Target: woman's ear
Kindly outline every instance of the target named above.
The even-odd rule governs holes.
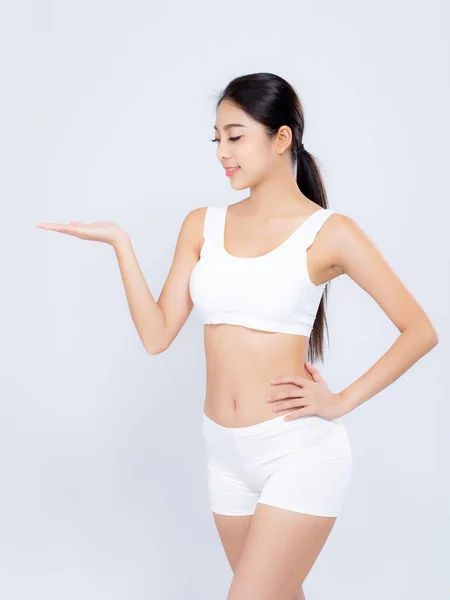
[[[276,149],[278,153],[283,154],[286,150],[290,148],[292,143],[292,132],[288,125],[284,125],[279,128],[277,135],[277,145]]]

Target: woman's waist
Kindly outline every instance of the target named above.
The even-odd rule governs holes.
[[[207,381],[204,411],[212,420],[226,427],[242,427],[270,419],[292,412],[301,402],[301,388],[293,383],[270,384],[271,378],[284,375],[288,376],[299,375],[312,380],[311,375],[302,369],[285,369],[274,372],[259,373],[256,377],[242,372],[241,376],[234,379],[227,378],[220,380],[216,373],[214,378]],[[267,402],[267,396],[272,396],[277,393],[289,393],[290,397],[279,401]]]
[[[240,427],[273,418],[293,410],[288,408],[276,412],[271,411],[274,405],[265,401],[268,395],[278,392],[301,392],[300,388],[293,383],[271,384],[271,379],[282,376],[299,376],[312,380],[312,376],[306,369],[304,363],[308,339],[302,336],[248,330],[243,327],[220,325],[205,336],[206,366],[206,388],[205,411],[212,419],[226,426]]]
[[[250,346],[245,344],[224,344],[206,346],[205,351],[207,376],[218,387],[223,387],[229,391],[233,390],[237,392],[240,390],[246,394],[246,385],[252,387],[269,383],[271,378],[286,375],[293,375],[310,376],[305,367],[306,349],[301,347],[274,344],[269,347],[266,343],[259,346]]]
[[[235,352],[233,356],[223,351],[222,353],[215,355],[208,354],[206,360],[207,389],[215,393],[235,399],[243,399],[251,394],[272,393],[274,386],[270,384],[273,378],[298,376],[313,380],[312,376],[306,368],[303,358],[295,353],[286,353],[271,357],[256,353],[248,356],[245,352]],[[276,387],[281,390],[287,386],[295,387],[294,384],[280,384]]]

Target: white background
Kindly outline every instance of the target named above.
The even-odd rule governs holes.
[[[34,227],[37,222],[113,220],[127,229],[152,294],[157,299],[169,269],[181,223],[188,211],[199,206],[232,204],[249,193],[232,191],[212,145],[215,97],[233,77],[253,72],[270,71],[287,79],[297,89],[305,110],[305,147],[319,160],[332,210],[351,216],[369,235],[433,321],[441,343],[389,387],[343,418],[353,447],[354,471],[344,510],[304,585],[307,600],[448,599],[448,480],[437,488],[438,460],[444,462],[449,425],[449,211],[449,16],[443,2],[394,1],[170,3],[77,1],[63,2],[3,1],[0,16],[0,192],[2,215],[1,253],[0,526],[0,596],[8,600],[225,599],[232,576],[209,509],[201,425],[205,388],[205,365],[201,319],[195,310],[169,349],[157,357],[146,354],[131,320],[113,248]],[[365,372],[392,344],[399,333],[375,302],[346,276],[331,282],[328,309],[330,344],[324,364],[316,364],[332,390],[337,392]]]

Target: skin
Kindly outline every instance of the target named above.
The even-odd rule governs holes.
[[[353,383],[339,392],[331,392],[318,369],[305,362],[308,340],[305,336],[260,331],[228,324],[204,325],[204,336],[207,370],[205,413],[216,422],[226,427],[241,427],[264,421],[295,410],[290,419],[312,414],[331,419],[343,416],[391,384],[438,343],[437,334],[426,314],[389,266],[372,241],[350,217],[336,213],[327,219],[307,252],[307,268],[311,281],[317,285],[345,274],[370,295],[401,333],[383,356]],[[274,138],[269,138],[262,126],[229,102],[223,101],[217,109],[214,136],[217,141],[217,157],[221,165],[241,167],[228,183],[235,190],[250,189],[249,197],[228,207],[224,241],[227,252],[237,257],[254,257],[266,254],[281,244],[318,206],[299,191],[290,154],[292,132],[288,126],[281,126]],[[320,552],[335,522],[335,517],[318,517],[259,504],[253,516],[228,516],[213,514],[228,559],[234,575],[227,600],[303,600],[302,583]],[[185,216],[178,238],[172,264],[158,301],[154,300],[131,253],[131,242],[122,228],[111,222],[57,224],[41,223],[36,226],[85,239],[108,243],[116,250],[134,322],[148,351],[154,355],[169,348],[194,307],[189,292],[190,273],[200,257],[205,207],[193,209]],[[278,537],[282,531],[284,552],[266,541]],[[140,294],[129,301],[138,285]],[[236,122],[243,127],[225,127]]]
[[[230,103],[223,101],[216,114],[215,133],[218,160],[225,166],[240,166],[238,172],[228,179],[234,190],[250,189],[250,196],[228,207],[224,240],[226,251],[237,257],[253,257],[263,255],[277,247],[305,220],[318,209],[317,205],[301,193],[296,181],[289,149],[292,142],[292,133],[289,127],[282,127],[274,139],[268,138],[262,126]],[[225,426],[240,427],[269,419],[293,409],[273,406],[265,399],[274,391],[270,381],[273,377],[295,373],[310,382],[314,379],[304,363],[307,351],[308,337],[261,331],[225,324],[205,326],[204,332],[207,361],[207,386],[205,413],[213,420]],[[339,275],[338,269],[323,257],[324,250],[312,253],[312,247],[308,252],[308,270],[312,281],[318,285]],[[279,382],[279,392],[294,394],[299,391],[295,384]],[[228,123],[237,123],[244,126],[225,129]],[[325,237],[325,224],[315,240]],[[255,240],[248,232],[259,232]]]

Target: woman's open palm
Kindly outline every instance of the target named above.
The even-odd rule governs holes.
[[[112,222],[104,221],[89,223],[85,223],[73,221],[68,224],[48,223],[37,223],[35,227],[55,231],[83,239],[107,243],[113,245],[126,236],[126,232],[118,225]]]

